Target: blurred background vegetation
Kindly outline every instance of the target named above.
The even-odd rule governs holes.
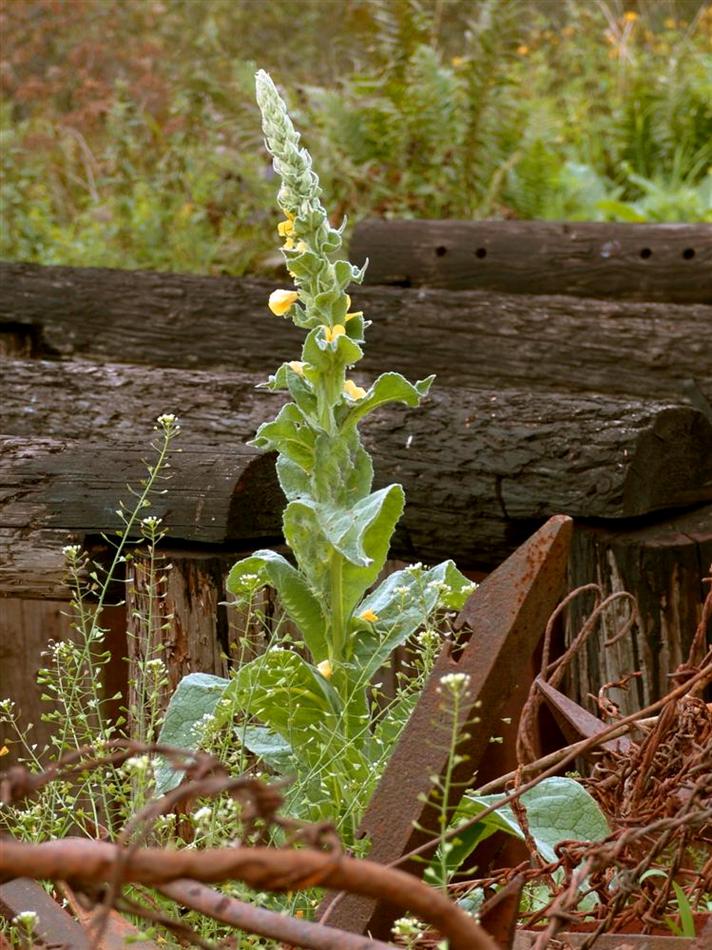
[[[332,0],[4,0],[0,8],[2,203],[0,257],[45,263],[240,274],[274,267],[275,182],[263,147],[253,88],[254,69],[264,66],[281,85],[320,174],[334,220],[379,216],[654,221],[712,221],[712,3],[690,0]]]

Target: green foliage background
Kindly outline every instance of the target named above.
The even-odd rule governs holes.
[[[301,0],[298,7],[288,0],[4,0],[0,11],[2,34],[0,137],[2,160],[0,257],[51,263],[240,274],[278,268],[271,235],[276,184],[262,141],[253,93],[254,69],[264,66],[279,81],[320,173],[336,221],[346,213],[352,222],[371,215],[418,217],[500,217],[605,220],[712,221],[712,3],[695,0],[559,0]]]

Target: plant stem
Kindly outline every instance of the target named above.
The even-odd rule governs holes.
[[[344,641],[343,590],[343,557],[338,551],[332,550],[331,557],[330,575],[331,597],[330,611],[331,617],[331,634],[332,663],[338,663],[343,659]]]

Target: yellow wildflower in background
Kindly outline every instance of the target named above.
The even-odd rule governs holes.
[[[366,395],[366,390],[358,386],[351,380],[346,380],[343,389],[347,396],[353,400],[358,400],[364,398]]]
[[[269,308],[275,315],[282,316],[290,309],[297,300],[299,295],[298,292],[280,289],[272,292],[269,298],[268,304]]]
[[[321,662],[317,665],[317,669],[322,676],[326,679],[330,679],[333,674],[333,668],[331,663],[328,659]]]
[[[521,56],[526,56],[529,52],[529,47],[526,45],[522,44],[517,48],[516,52]]]
[[[327,342],[332,342],[340,336],[345,334],[345,328],[342,324],[337,324],[332,327],[324,326],[324,334]]]
[[[634,11],[626,11],[623,16],[623,20],[630,23],[633,23],[639,19],[639,14]]]
[[[369,609],[363,611],[360,615],[360,619],[371,623],[376,622],[379,618],[377,614],[373,611]]]

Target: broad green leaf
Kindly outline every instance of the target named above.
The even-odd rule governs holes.
[[[604,815],[595,801],[579,782],[566,777],[553,777],[544,780],[521,797],[526,808],[529,827],[539,853],[548,862],[556,861],[555,846],[562,840],[595,842],[607,837],[610,831]],[[449,856],[453,870],[461,864],[479,842],[500,829],[523,840],[524,835],[510,806],[504,805],[471,829],[464,831]],[[457,810],[453,825],[464,819],[468,819],[503,799],[500,795],[479,796],[469,793],[464,797]]]
[[[404,503],[404,495],[401,486],[392,485],[368,495],[350,508],[331,507],[324,505],[317,506],[317,515],[326,537],[336,550],[351,563],[360,567],[368,567],[373,560],[365,548],[366,539],[372,526],[381,524],[384,530],[390,522],[390,517],[400,501],[400,508],[393,523],[400,517]],[[390,543],[392,529],[385,543]],[[382,516],[385,509],[386,517]]]
[[[373,384],[365,397],[356,404],[346,418],[345,427],[353,427],[366,415],[381,405],[394,401],[403,403],[409,406],[418,406],[421,400],[428,392],[436,376],[432,375],[423,380],[417,382],[413,385],[400,374],[395,372],[389,372],[381,375]]]
[[[310,494],[310,478],[303,468],[284,455],[280,455],[277,459],[276,466],[277,477],[285,497],[290,501]]]
[[[385,562],[395,527],[402,514],[405,503],[404,491],[400,485],[396,484],[373,494],[381,495],[381,499],[376,515],[368,523],[360,538],[360,546],[368,562],[368,567],[363,567],[347,562],[343,566],[343,606],[344,616],[348,617],[365,592],[376,580]]]
[[[200,739],[200,725],[204,717],[214,715],[217,704],[223,696],[230,681],[223,678],[203,673],[190,673],[179,682],[169,702],[158,740],[159,743],[189,750],[197,750]],[[155,777],[157,794],[162,795],[176,787],[181,782],[183,771],[174,769],[166,759],[161,757],[156,760]]]
[[[317,411],[317,398],[315,392],[304,377],[295,372],[289,365],[286,372],[286,380],[289,391],[294,401],[305,416],[315,415]]]
[[[354,645],[354,661],[369,679],[385,663],[393,650],[407,641],[409,637],[425,624],[433,611],[439,606],[457,610],[461,608],[474,587],[457,569],[451,559],[426,571],[410,568],[390,574],[378,588],[369,594],[355,610],[353,639]],[[359,618],[364,611],[372,611],[379,619],[373,623],[365,625]]]
[[[282,555],[270,550],[260,550],[235,564],[228,575],[226,586],[231,593],[239,593],[241,589],[240,580],[247,574],[257,574],[263,586],[268,584],[275,589],[286,612],[298,627],[315,661],[320,662],[328,656],[328,649],[325,637],[326,622],[320,605],[302,573],[285,559]]]
[[[361,446],[358,432],[354,431],[335,439],[324,433],[318,435],[315,444],[315,461],[312,481],[315,496],[338,506],[347,506],[369,494],[373,476],[373,467],[370,457]]]
[[[260,426],[255,437],[250,444],[265,450],[275,450],[287,456],[307,471],[311,471],[313,465],[315,435],[298,406],[293,403],[287,403],[282,408],[275,419]]]
[[[303,346],[302,355],[302,360],[323,371],[328,372],[333,366],[335,362],[344,366],[349,366],[359,361],[363,356],[363,352],[358,344],[346,334],[340,335],[332,342],[327,342],[324,337],[324,330],[319,327],[309,333]]]
[[[295,771],[294,758],[294,751],[290,745],[283,737],[264,726],[245,725],[236,727],[235,734],[240,743],[252,753],[257,756],[276,772],[283,774]]]
[[[337,282],[341,290],[345,290],[353,280],[353,270],[352,265],[347,261],[343,260],[334,261],[334,271]]]
[[[234,714],[238,712],[254,717],[271,730],[277,733],[304,759],[313,764],[321,758],[333,746],[335,750],[343,740],[339,727],[341,708],[339,697],[326,679],[296,653],[284,649],[274,648],[237,670],[225,693]],[[227,715],[227,707],[220,706],[221,716]]]
[[[309,497],[302,497],[289,502],[283,514],[283,530],[284,536],[314,591],[324,599],[328,595],[330,564],[332,551],[319,523],[314,505]]]

